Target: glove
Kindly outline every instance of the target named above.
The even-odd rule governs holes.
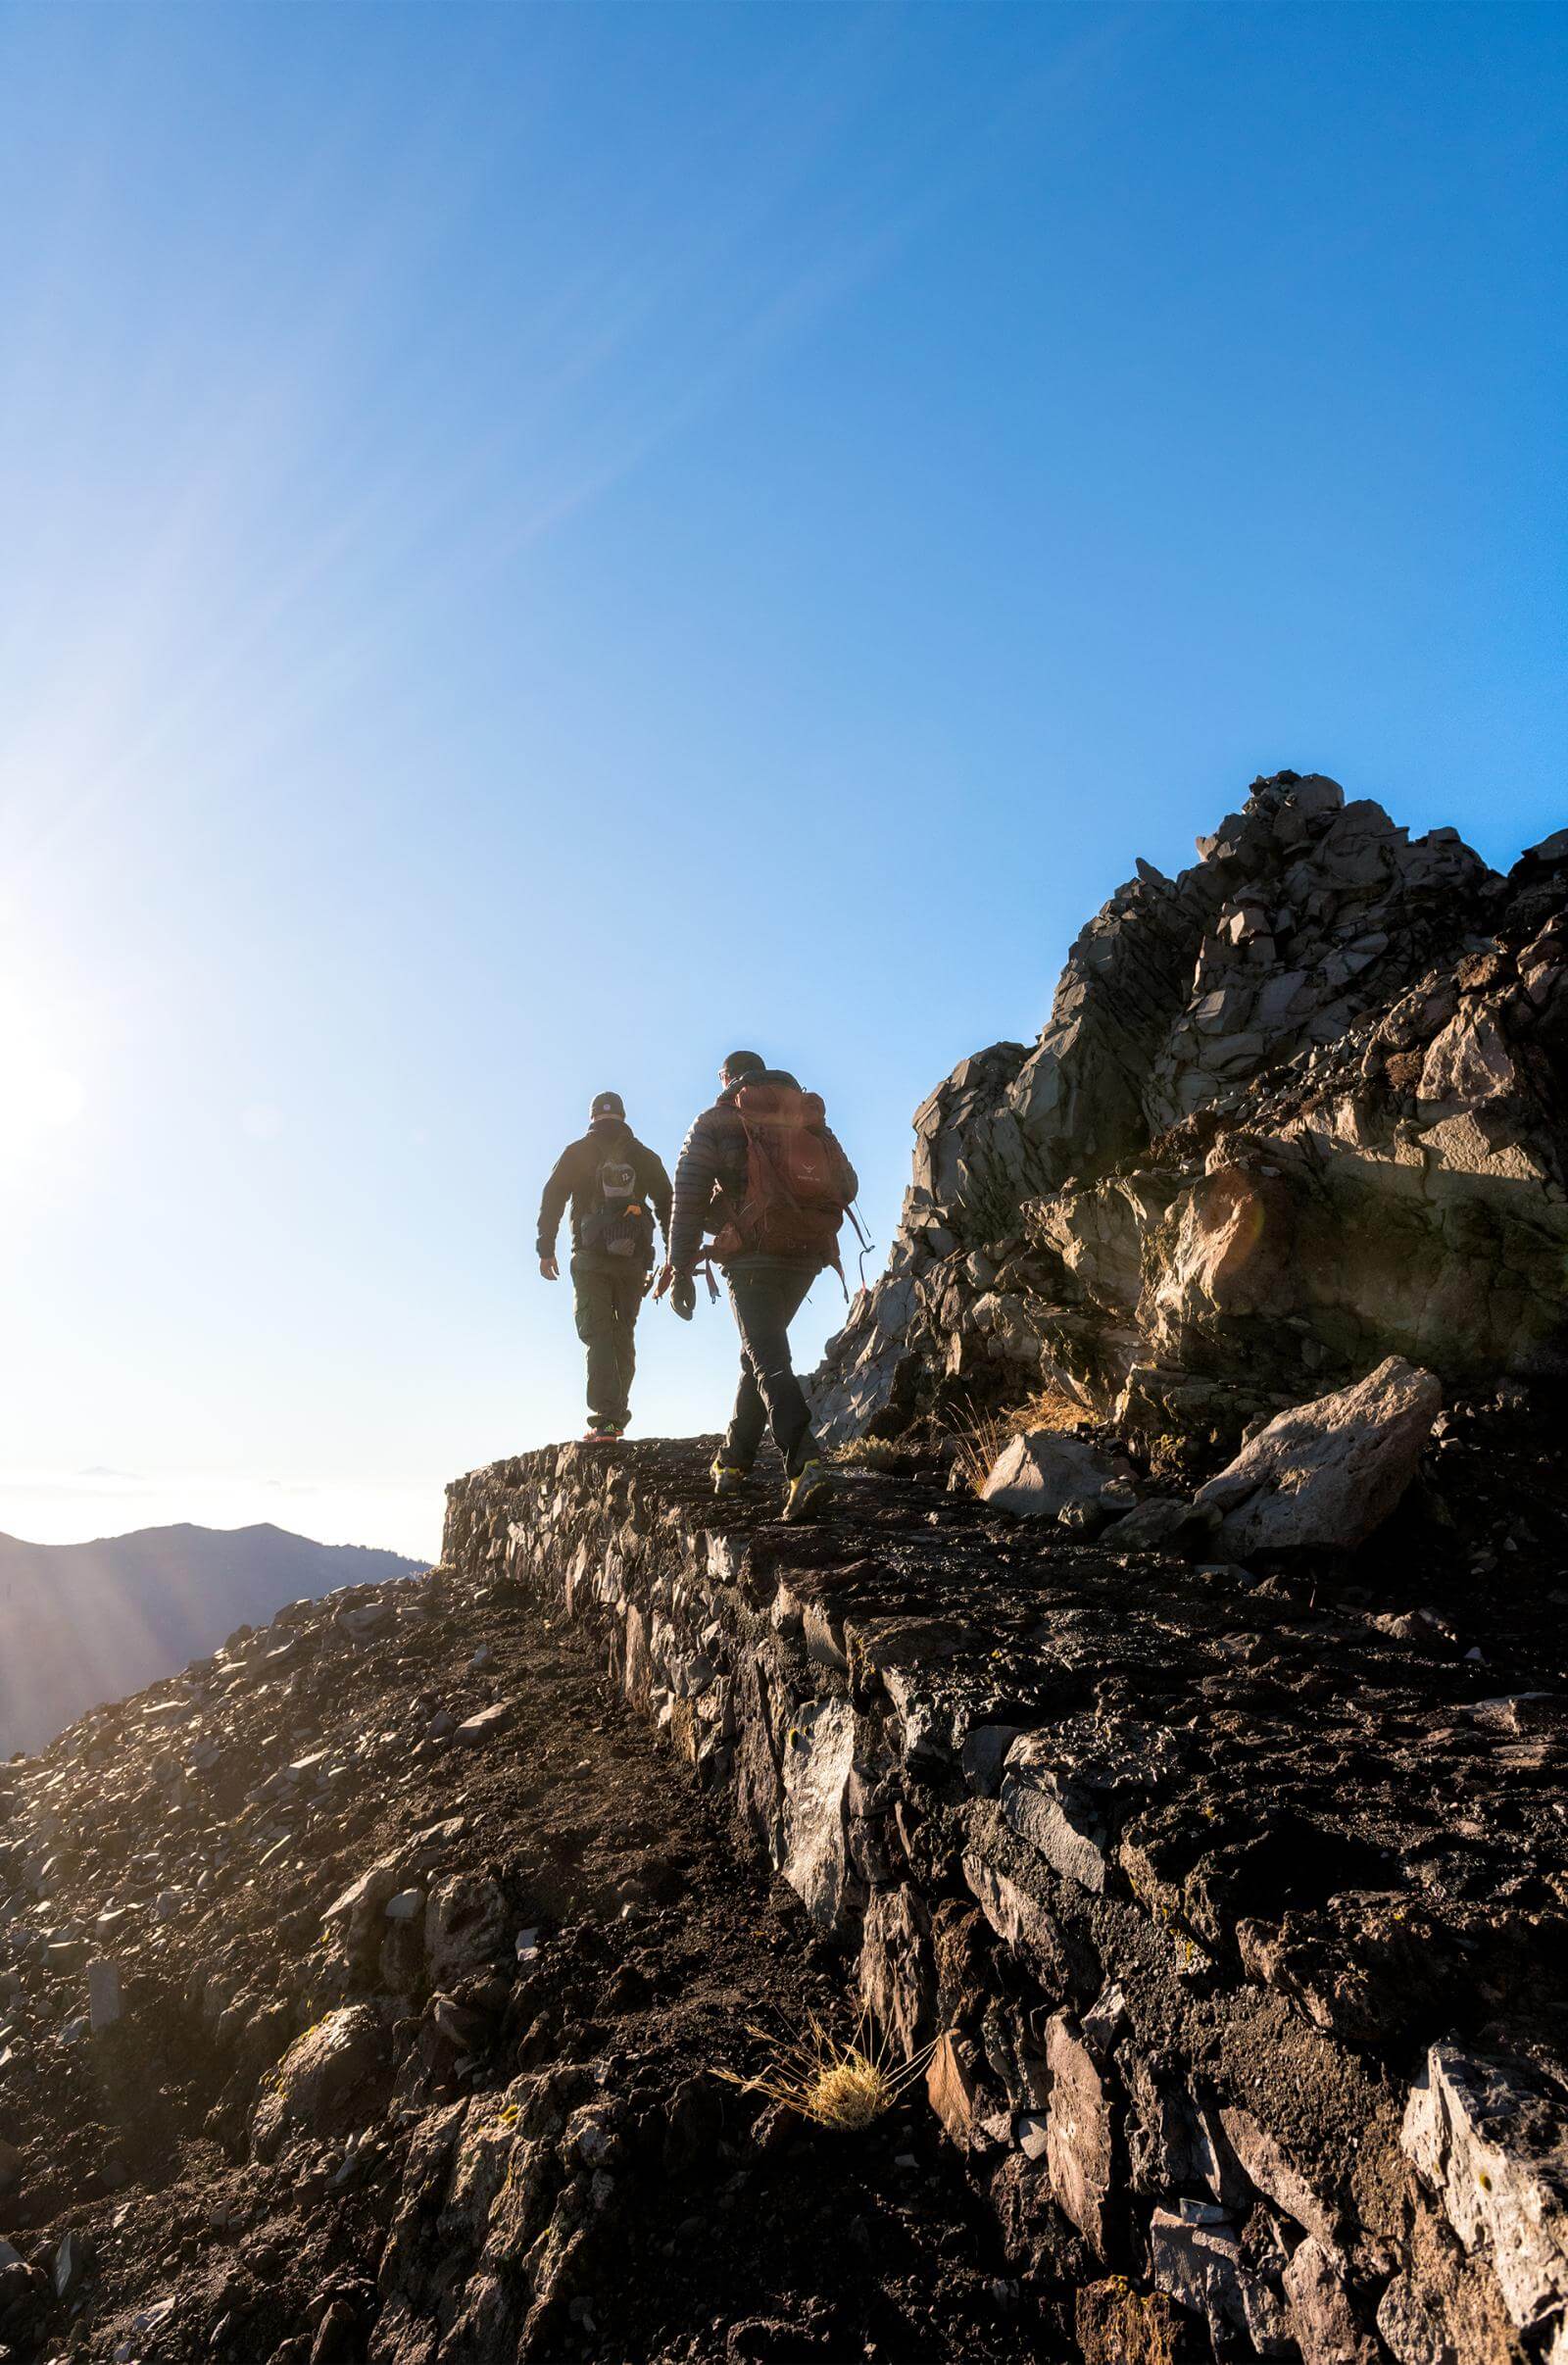
[[[689,1274],[675,1274],[671,1281],[668,1294],[673,1310],[683,1320],[688,1321],[693,1318],[696,1302],[695,1278]]]

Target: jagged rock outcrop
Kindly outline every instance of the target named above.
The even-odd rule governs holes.
[[[856,1301],[813,1384],[827,1438],[898,1433],[932,1402],[1054,1382],[1136,1438],[1169,1435],[1235,1445],[1244,1425],[1403,1355],[1447,1382],[1568,1374],[1568,831],[1536,848],[1503,879],[1446,829],[1413,841],[1372,802],[1347,802],[1333,781],[1286,772],[1258,783],[1174,882],[1143,863],[1074,943],[1046,1030],[1032,1052],[1003,1044],[962,1064],[916,1113],[914,1172],[885,1277]]]
[[[930,2105],[994,2208],[1025,2291],[1053,2295],[1087,2358],[1261,2357],[1363,2365],[1558,2365],[1568,2339],[1568,2193],[1561,2171],[1568,2131],[1568,1838],[1561,1812],[1568,1749],[1562,1684],[1492,1597],[1482,1646],[1419,1617],[1358,1615],[1282,1580],[1068,1541],[1059,1526],[1018,1522],[949,1487],[940,1457],[845,1478],[841,1518],[811,1532],[776,1524],[769,1502],[712,1503],[700,1447],[652,1446],[609,1457],[572,1446],[476,1471],[450,1491],[447,1554],[467,1577],[514,1585],[592,1637],[622,1692],[737,1822],[845,1956],[880,2025],[906,2050],[941,2035],[926,2078]],[[1397,1427],[1423,1415],[1421,1376],[1391,1372],[1360,1407]],[[1516,1468],[1534,1467],[1539,1429],[1512,1438]]]

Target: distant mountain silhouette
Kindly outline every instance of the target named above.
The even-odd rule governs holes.
[[[425,1564],[385,1551],[320,1544],[265,1523],[227,1532],[180,1523],[76,1545],[48,1547],[0,1535],[0,1757],[37,1749],[89,1707],[135,1691],[212,1652],[238,1625],[266,1623],[290,1601],[416,1572]]]

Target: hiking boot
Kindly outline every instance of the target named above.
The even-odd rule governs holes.
[[[710,1474],[712,1482],[712,1492],[716,1498],[734,1497],[742,1493],[750,1473],[748,1466],[726,1462],[720,1454],[711,1462]]]
[[[786,1521],[795,1522],[812,1517],[824,1507],[832,1493],[832,1480],[829,1466],[817,1457],[807,1461],[788,1484],[782,1516]]]

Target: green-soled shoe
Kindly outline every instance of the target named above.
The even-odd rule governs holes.
[[[830,1467],[818,1457],[806,1462],[787,1488],[783,1516],[788,1523],[802,1521],[819,1514],[831,1497],[833,1485]]]

